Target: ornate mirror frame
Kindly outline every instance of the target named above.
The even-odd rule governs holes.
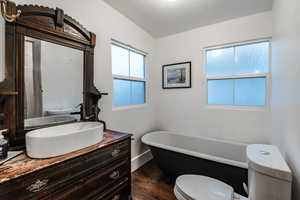
[[[84,52],[83,77],[83,109],[86,111],[82,113],[81,119],[86,119],[86,116],[90,116],[94,105],[98,114],[88,120],[93,121],[99,121],[98,116],[100,110],[98,107],[98,101],[101,97],[101,94],[94,85],[94,51],[96,39],[96,35],[86,29],[76,20],[65,14],[63,10],[58,8],[54,9],[46,7],[34,5],[20,5],[16,6],[13,2],[9,2],[7,10],[11,12],[21,11],[21,15],[13,22],[6,22],[5,28],[6,30],[5,41],[6,39],[5,48],[6,49],[5,56],[6,62],[5,67],[6,73],[4,81],[0,83],[0,129],[8,129],[8,137],[11,149],[23,147],[25,143],[25,134],[28,130],[24,130],[24,40],[25,36],[27,36],[64,46],[80,50]]]

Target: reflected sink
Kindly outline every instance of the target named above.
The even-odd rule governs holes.
[[[103,124],[96,122],[78,122],[80,123],[75,123],[57,126],[46,128],[39,129],[26,133],[26,147],[27,155],[32,158],[48,158],[57,156],[69,153],[98,143],[102,141],[103,137]]]
[[[68,123],[75,122],[78,120],[72,116],[68,115],[57,115],[55,116],[49,116],[45,117],[33,118],[25,119],[24,122],[24,127],[27,128],[32,128],[40,126],[50,125],[54,125],[56,124],[58,125],[62,123]]]

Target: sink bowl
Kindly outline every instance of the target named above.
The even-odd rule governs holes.
[[[103,124],[96,122],[78,122],[80,123],[75,123],[39,129],[26,133],[26,147],[27,155],[32,158],[48,158],[62,155],[96,144],[102,141],[103,137]]]

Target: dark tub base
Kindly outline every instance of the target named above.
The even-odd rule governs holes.
[[[203,159],[167,150],[154,147],[150,146],[154,159],[154,160],[158,166],[163,172],[167,176],[172,179],[176,179],[178,176],[186,174],[195,174],[202,175],[214,178],[226,183],[234,188],[234,191],[244,196],[247,196],[243,188],[243,183],[247,183],[248,175],[248,170],[246,169],[233,166],[221,163]]]

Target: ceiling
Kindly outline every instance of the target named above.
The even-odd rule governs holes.
[[[273,0],[103,0],[124,15],[131,19],[135,23],[147,31],[154,37],[161,37],[181,32],[202,26],[216,23],[235,18],[249,15],[270,10],[272,9]]]

